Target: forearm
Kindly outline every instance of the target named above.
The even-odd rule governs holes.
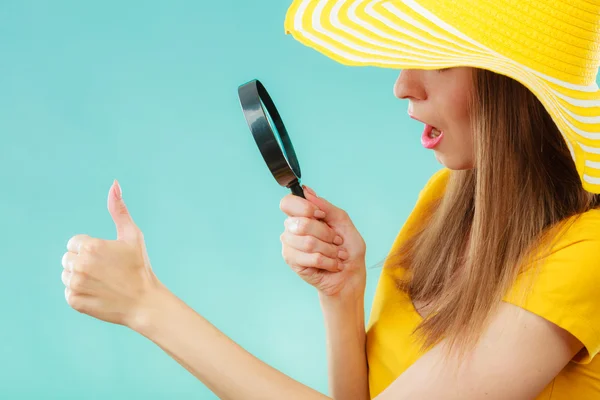
[[[202,382],[220,398],[233,400],[274,399],[322,400],[328,397],[296,381],[256,358],[234,342],[164,287],[160,284],[160,289],[147,302],[136,321],[130,327],[155,343]]]
[[[332,396],[335,400],[366,400],[370,399],[368,380],[368,374],[366,352],[366,337],[364,315],[364,295],[357,294],[350,296],[343,295],[331,297],[320,295],[321,305],[324,314],[327,343],[327,355],[329,367],[329,384]]]

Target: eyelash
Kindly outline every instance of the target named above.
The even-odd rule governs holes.
[[[449,70],[451,68],[442,68],[444,69],[439,69],[438,72],[441,72]]]

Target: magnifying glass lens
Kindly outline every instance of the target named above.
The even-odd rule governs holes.
[[[268,109],[262,100],[260,100],[261,106],[265,112],[266,119],[279,146],[285,158],[289,163],[289,158],[286,151],[286,148],[282,140],[280,133],[277,129],[276,125],[268,111]]]
[[[260,81],[255,79],[238,87],[238,93],[243,112],[251,132],[266,163],[273,176],[280,185],[289,188],[295,196],[305,197],[300,183],[301,173],[300,166],[289,135],[278,111],[270,96]]]

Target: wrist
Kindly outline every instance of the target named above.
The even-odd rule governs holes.
[[[358,320],[362,323],[364,318],[364,291],[360,291],[343,291],[335,295],[325,295],[319,291],[319,298],[323,314],[326,319],[332,318],[336,319],[341,318],[345,319],[350,318]]]
[[[169,305],[173,298],[173,294],[159,281],[157,280],[152,286],[139,300],[136,306],[133,310],[126,324],[127,327],[145,336],[149,336],[153,327],[157,325],[161,315]]]
[[[332,294],[327,294],[322,291],[318,291],[320,301],[335,302],[342,302],[344,303],[349,302],[364,301],[364,297],[366,290],[366,270],[365,269],[364,264],[356,269],[350,277],[348,277],[342,289]]]
[[[327,295],[320,291],[318,292],[319,298],[322,304],[349,304],[364,303],[365,288],[360,287],[362,288],[345,289],[335,294],[331,295]]]

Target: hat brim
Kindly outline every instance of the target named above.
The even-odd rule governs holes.
[[[523,84],[538,98],[554,120],[568,146],[585,190],[594,193],[600,193],[600,90],[596,84],[586,86],[570,83],[553,76],[542,69],[535,70],[483,45],[411,0],[400,1],[324,0],[295,0],[289,9],[285,21],[285,32],[303,44],[342,64],[350,66],[368,66],[397,69],[434,69],[464,66],[486,69],[510,77]]]

